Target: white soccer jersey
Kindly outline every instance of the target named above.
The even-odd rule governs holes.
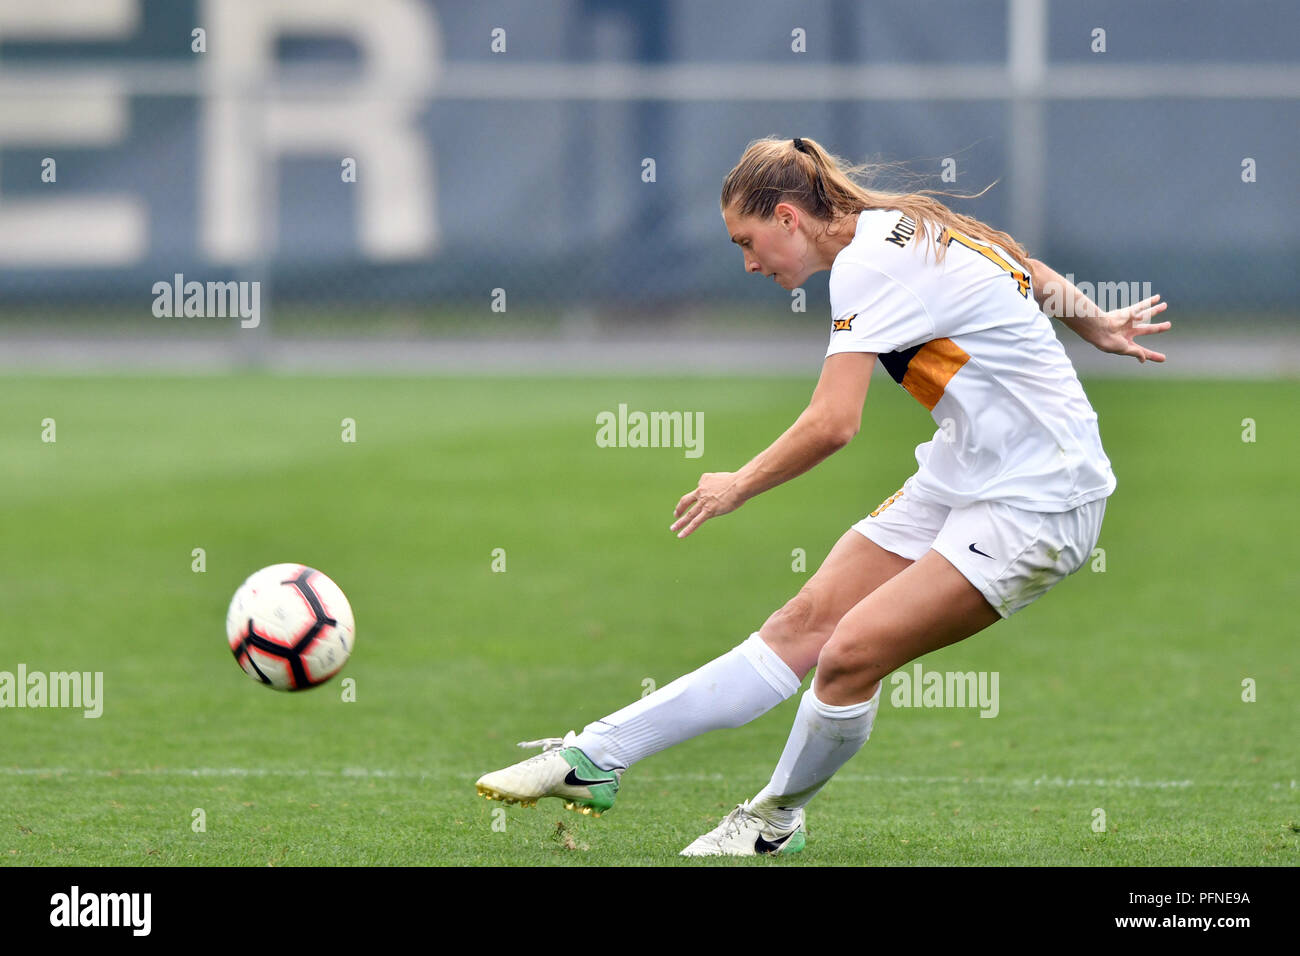
[[[870,210],[860,213],[855,237],[834,259],[829,286],[833,322],[828,355],[843,352],[876,352],[888,373],[929,410],[939,427],[932,440],[917,446],[916,491],[953,508],[993,499],[1030,511],[1062,512],[1111,494],[1116,482],[1100,441],[1097,418],[1046,315],[1037,307],[1026,271],[1002,249],[945,229],[939,241],[947,246],[944,262],[937,264],[933,246],[924,251],[915,223],[897,210]]]

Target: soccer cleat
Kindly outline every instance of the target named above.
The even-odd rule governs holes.
[[[476,782],[476,791],[486,799],[529,807],[544,797],[562,798],[565,808],[588,815],[598,817],[613,806],[622,771],[600,769],[579,749],[569,745],[576,736],[572,731],[565,737],[521,742],[520,747],[543,746],[543,753],[503,769],[485,775]]]
[[[806,842],[803,811],[799,809],[796,824],[788,829],[778,828],[753,811],[747,802],[739,805],[726,816],[717,828],[700,837],[680,852],[684,856],[745,856],[796,853],[802,850]]]

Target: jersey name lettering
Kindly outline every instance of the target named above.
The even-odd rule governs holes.
[[[916,229],[916,223],[909,217],[904,214],[893,228],[890,235],[884,240],[901,248],[905,247],[908,241],[914,236]]]

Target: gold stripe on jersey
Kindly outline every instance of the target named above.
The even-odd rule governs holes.
[[[948,338],[940,338],[931,341],[922,346],[910,360],[901,385],[928,410],[932,411],[942,397],[948,383],[957,372],[970,359],[970,355]]]

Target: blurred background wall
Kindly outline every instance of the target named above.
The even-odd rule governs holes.
[[[1294,312],[1300,244],[1296,176],[1300,144],[1300,3],[1094,0],[812,0],[432,2],[428,0],[1,0],[0,5],[0,324],[54,335],[112,326],[162,336],[178,323],[152,315],[153,284],[174,279],[259,281],[265,334],[322,330],[350,336],[510,327],[639,328],[687,309],[776,321],[791,315],[786,293],[745,274],[718,216],[720,182],[751,138],[809,135],[845,159],[902,161],[928,186],[970,193],[998,181],[985,198],[951,204],[1013,233],[1035,254],[1082,281],[1149,284],[1207,327],[1286,329]],[[808,313],[825,315],[825,275],[808,283]],[[490,309],[494,290],[505,290],[506,312]]]

